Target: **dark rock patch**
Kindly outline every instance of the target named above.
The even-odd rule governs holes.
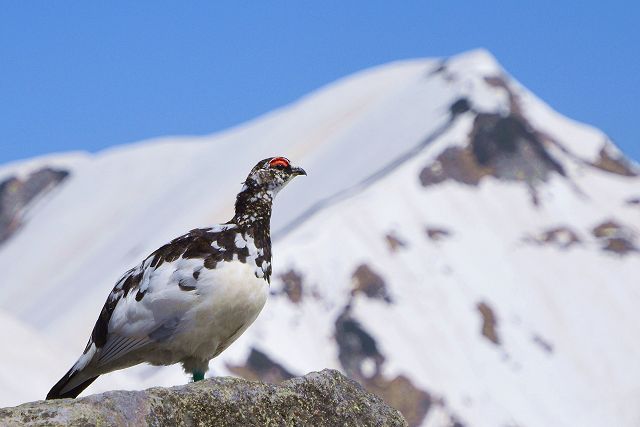
[[[592,233],[596,238],[607,238],[617,236],[624,227],[618,223],[612,220],[608,220],[593,228]]]
[[[509,102],[510,110],[511,114],[521,115],[522,111],[521,112],[520,102],[518,97],[513,91],[507,81],[507,77],[500,75],[490,76],[485,77],[485,81],[490,87],[500,88],[505,90],[509,98]]]
[[[546,181],[553,171],[565,177],[564,169],[546,150],[541,138],[522,117],[514,114],[504,117],[497,114],[477,114],[471,136],[471,147],[475,159],[479,164],[492,170],[495,177],[506,180],[524,181],[531,184],[542,181]]]
[[[398,250],[407,246],[408,245],[395,234],[393,233],[387,233],[385,236],[385,240],[390,251],[393,252],[397,252]]]
[[[427,75],[428,77],[432,76],[439,75],[447,82],[454,82],[457,78],[455,74],[448,67],[447,61],[442,61],[438,66],[428,71]]]
[[[475,187],[483,177],[493,174],[490,169],[482,167],[474,158],[472,153],[468,148],[454,147],[448,147],[437,157],[435,161],[428,166],[423,168],[419,176],[421,184],[425,187],[441,183],[448,180],[451,180]]]
[[[376,395],[393,407],[401,412],[406,420],[409,426],[421,426],[426,416],[433,404],[433,398],[429,393],[416,387],[409,378],[403,375],[399,375],[391,379],[380,375],[364,381],[363,384],[368,391]]]
[[[620,255],[625,255],[631,252],[638,252],[638,248],[636,247],[634,243],[626,238],[616,237],[607,239],[603,247],[604,250],[616,253]]]
[[[301,275],[294,270],[290,270],[285,273],[280,275],[279,277],[282,282],[282,289],[280,293],[284,293],[289,299],[289,300],[295,304],[297,304],[301,302],[303,298],[303,279]]]
[[[468,144],[463,147],[455,146],[446,148],[432,163],[423,168],[419,175],[420,182],[425,187],[451,180],[470,186],[477,186],[484,177],[491,176],[500,180],[524,182],[530,190],[534,204],[538,204],[535,186],[548,180],[553,172],[566,177],[563,166],[550,155],[545,146],[546,138],[534,130],[523,117],[514,112],[506,116],[489,113],[480,113],[476,115]]]
[[[387,403],[401,412],[410,426],[418,426],[423,424],[431,408],[435,406],[440,406],[447,412],[452,423],[458,419],[445,407],[443,399],[435,398],[428,392],[419,388],[407,377],[401,374],[394,377],[387,377],[381,372],[385,359],[378,347],[376,341],[351,314],[350,306],[347,306],[337,319],[335,325],[335,337],[339,352],[339,360],[343,370],[352,378],[360,382],[369,391],[380,397]]]
[[[468,98],[463,97],[458,99],[450,106],[449,110],[452,118],[454,118],[459,115],[469,111],[472,109],[471,105]]]
[[[479,302],[476,307],[480,313],[482,317],[482,327],[481,331],[483,336],[496,345],[500,345],[501,343],[500,339],[497,332],[497,320],[494,312],[488,304],[484,302]]]
[[[636,235],[631,229],[613,220],[608,220],[598,225],[592,229],[592,234],[600,243],[602,250],[615,253],[621,256],[640,252],[635,243]]]
[[[552,344],[539,335],[535,334],[537,335],[533,335],[532,339],[534,343],[538,345],[541,349],[547,353],[553,353],[553,348]]]
[[[248,380],[257,381],[261,381],[269,383],[278,384],[295,376],[281,365],[275,362],[264,353],[254,348],[253,347],[244,365],[238,366],[225,365],[232,373]]]
[[[557,247],[561,249],[566,249],[581,243],[581,240],[577,234],[577,233],[567,226],[557,226],[549,229],[535,236],[527,236],[524,240],[528,242],[543,245],[548,245]]]
[[[369,298],[382,300],[388,303],[392,303],[392,300],[387,290],[386,284],[383,278],[366,264],[360,264],[352,275],[352,295],[354,296],[360,293],[363,294]]]
[[[339,350],[338,359],[345,373],[350,377],[360,380],[372,378],[380,374],[380,369],[384,361],[384,357],[379,350],[376,341],[369,333],[364,330],[359,322],[351,316],[350,308],[348,305],[335,322],[335,339]]]
[[[605,147],[600,150],[598,158],[592,165],[604,171],[623,176],[631,177],[635,177],[639,174],[635,167],[621,154],[611,154],[609,150]]]
[[[428,75],[430,76],[445,72],[447,70],[447,66],[446,61],[441,61],[438,65],[438,66],[433,69],[429,71]]]
[[[70,175],[68,171],[45,167],[33,172],[23,179],[15,177],[9,177],[0,183],[0,243],[8,239],[21,225],[22,215],[29,204],[39,196],[47,192],[67,178]]]
[[[633,197],[628,199],[627,199],[625,203],[628,205],[636,206],[640,205],[640,197]]]
[[[427,227],[425,230],[426,233],[428,238],[433,241],[440,241],[445,239],[451,236],[452,233],[448,230],[442,228],[432,227]]]

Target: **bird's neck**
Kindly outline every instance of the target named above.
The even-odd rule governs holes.
[[[245,186],[237,196],[235,206],[235,214],[233,218],[230,222],[235,224],[242,229],[246,229],[250,232],[257,230],[265,231],[269,233],[271,213],[272,209],[273,193],[264,189]]]

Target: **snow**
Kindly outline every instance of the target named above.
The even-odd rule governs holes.
[[[357,73],[317,91],[291,105],[224,133],[198,138],[164,138],[88,154],[59,155],[0,167],[0,175],[24,174],[45,164],[71,170],[71,176],[49,197],[30,210],[28,223],[0,249],[0,267],[5,285],[0,290],[3,343],[11,342],[11,351],[2,355],[0,406],[41,398],[80,354],[107,295],[120,275],[166,241],[193,228],[224,222],[231,217],[234,198],[250,168],[261,158],[282,154],[308,171],[279,194],[274,207],[273,291],[280,289],[279,275],[293,269],[303,277],[303,299],[295,305],[283,294],[272,295],[257,322],[211,365],[213,374],[228,374],[227,366],[242,364],[253,346],[296,375],[324,368],[340,368],[334,322],[351,297],[352,274],[363,262],[383,277],[393,303],[355,296],[351,313],[375,339],[384,358],[384,376],[406,375],[415,386],[445,400],[448,409],[467,425],[586,426],[640,424],[640,410],[632,403],[640,399],[640,341],[639,287],[640,256],[604,253],[590,230],[611,218],[640,233],[639,208],[623,202],[640,194],[638,179],[614,175],[591,167],[582,160],[594,161],[607,139],[600,131],[564,118],[508,76],[528,122],[566,149],[552,151],[568,172],[569,180],[556,175],[539,187],[540,206],[535,207],[525,185],[485,177],[476,188],[451,181],[424,188],[417,177],[445,148],[466,144],[474,116],[465,113],[450,125],[449,105],[465,96],[478,112],[507,112],[508,93],[484,79],[506,73],[487,51],[477,50],[445,60],[418,60],[398,62]],[[100,377],[84,394],[119,388],[137,389],[185,383],[187,379],[178,366],[160,368],[141,366]],[[564,225],[579,235],[581,242],[568,248],[532,244],[524,238]],[[495,313],[500,344],[494,345],[481,334],[482,320],[476,304],[484,301]],[[423,424],[436,427],[447,422],[441,408],[432,408]],[[437,242],[428,238],[425,227],[443,228],[451,233]],[[391,252],[384,237],[391,232],[407,245]],[[382,174],[376,173],[391,164],[396,166]]]

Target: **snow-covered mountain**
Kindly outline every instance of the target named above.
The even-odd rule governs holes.
[[[96,154],[76,153],[50,156],[2,166],[0,176],[0,269],[3,273],[0,300],[3,343],[0,406],[43,398],[49,388],[67,369],[82,350],[103,302],[119,275],[164,242],[192,228],[228,220],[241,180],[257,160],[273,155],[286,155],[310,173],[281,192],[274,206],[274,275],[271,298],[260,317],[244,336],[210,365],[214,374],[233,374],[273,381],[327,367],[342,369],[402,411],[412,425],[441,426],[635,426],[640,424],[640,339],[640,280],[640,180],[637,170],[600,131],[562,117],[511,78],[486,51],[478,50],[444,60],[418,60],[393,63],[347,77],[281,109],[230,131],[202,138],[168,138],[114,148]],[[178,367],[157,368],[142,366],[100,377],[86,392],[178,384],[188,380]]]

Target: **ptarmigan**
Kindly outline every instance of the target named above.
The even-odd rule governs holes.
[[[266,302],[271,272],[270,219],[273,199],[280,190],[297,175],[307,175],[303,169],[291,165],[289,160],[283,157],[263,159],[252,169],[236,199],[234,217],[227,223],[208,228],[195,229],[159,248],[138,265],[125,273],[112,290],[98,318],[84,352],[73,366],[49,392],[46,399],[76,397],[100,375],[145,362],[154,365],[166,365],[181,363],[185,371],[192,374],[194,381],[204,378],[210,360],[218,355],[243,333],[256,318]]]

